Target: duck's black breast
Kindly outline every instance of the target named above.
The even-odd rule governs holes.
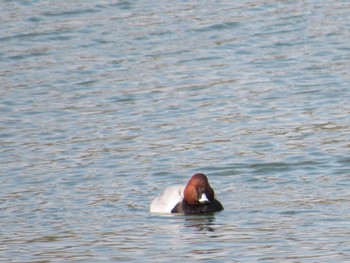
[[[214,199],[210,203],[206,204],[190,205],[183,200],[176,205],[172,210],[171,213],[193,214],[213,213],[214,212],[220,211],[224,209],[222,205],[218,200]]]

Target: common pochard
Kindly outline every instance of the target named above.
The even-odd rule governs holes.
[[[151,204],[150,208],[150,212],[169,213],[198,214],[205,213],[210,213],[223,210],[224,209],[222,205],[215,197],[214,191],[210,185],[207,176],[202,173],[198,173],[193,175],[185,187],[183,186],[175,186],[167,188],[162,195],[154,199]]]

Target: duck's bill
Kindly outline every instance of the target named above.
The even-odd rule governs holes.
[[[206,203],[210,203],[210,202],[207,197],[205,193],[202,193],[200,199],[198,201],[203,204]]]

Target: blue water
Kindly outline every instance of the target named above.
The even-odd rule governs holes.
[[[349,262],[350,258],[350,156],[350,21],[350,3],[346,1],[207,1],[203,2],[179,1],[4,1],[0,2],[0,253],[1,262],[158,262],[207,260],[214,262]],[[150,202],[168,186],[183,184],[196,172],[206,173],[225,210],[216,214],[197,216],[163,216],[149,213]]]

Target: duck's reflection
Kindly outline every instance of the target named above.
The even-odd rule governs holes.
[[[204,214],[196,215],[186,216],[185,223],[185,227],[195,228],[200,231],[204,231],[213,232],[215,231],[214,224],[215,226],[215,217],[214,213],[210,213],[212,214]]]

